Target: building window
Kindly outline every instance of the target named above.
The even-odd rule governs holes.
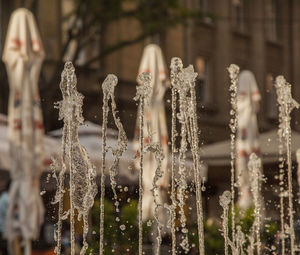
[[[207,60],[203,57],[197,57],[195,65],[198,76],[196,82],[197,95],[198,99],[202,102],[209,102],[210,98],[209,83],[209,64]]]
[[[278,0],[267,0],[266,3],[266,29],[267,39],[271,41],[277,41],[278,39],[278,28],[279,8],[279,4]]]
[[[266,84],[267,102],[267,118],[272,121],[277,120],[278,116],[277,101],[276,89],[274,85],[274,77],[272,73],[268,73],[266,76]]]
[[[233,8],[233,24],[234,26],[238,31],[245,32],[246,25],[245,24],[245,15],[246,9],[245,0],[232,0]]]

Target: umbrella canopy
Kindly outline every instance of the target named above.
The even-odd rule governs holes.
[[[230,166],[230,141],[228,140],[223,141],[201,147],[201,159],[209,166]],[[260,145],[260,155],[262,159],[263,164],[267,164],[278,163],[278,145],[279,145],[277,129],[276,129],[260,134],[258,141]],[[300,141],[300,133],[296,132],[297,131],[292,131],[292,139],[291,144],[292,156],[293,160],[296,160],[296,152],[299,147]]]
[[[78,134],[80,142],[86,149],[93,164],[96,167],[97,173],[100,173],[101,163],[101,149],[102,151],[101,143],[102,127],[92,122],[86,121],[83,125],[78,127]],[[133,164],[134,152],[132,143],[128,143],[128,148],[125,152],[120,160],[119,168],[118,183],[125,184],[136,182],[138,178],[138,174],[137,171],[131,171]],[[107,129],[107,146],[115,149],[117,142],[118,131],[111,129]],[[106,170],[109,171],[109,167],[113,162],[114,159],[110,149],[107,153],[106,160],[107,167]],[[50,136],[58,138],[61,138],[62,134],[62,129],[60,129],[49,132]],[[57,148],[58,152],[61,149]]]
[[[238,125],[236,145],[236,178],[237,184],[239,188],[239,205],[244,208],[246,208],[251,204],[252,198],[251,200],[250,180],[248,172],[248,165],[249,157],[252,152],[258,153],[259,151],[257,117],[256,115],[261,97],[259,93],[256,81],[252,71],[245,70],[240,73],[238,81],[237,102],[237,119]]]
[[[100,173],[101,163],[101,157],[99,156],[102,150],[101,143],[102,131],[102,127],[99,125],[89,121],[85,121],[84,125],[78,127],[78,134],[80,142],[86,149],[91,160],[93,164],[96,168],[98,174]],[[132,142],[128,142],[128,149],[124,153],[121,159],[119,164],[118,183],[123,185],[134,184],[134,185],[138,183],[138,172],[133,168],[136,151]],[[58,139],[62,138],[62,129],[58,129],[52,131],[48,133],[48,136],[45,136],[45,149],[48,156],[53,150],[53,153],[59,152],[61,144]],[[118,134],[117,130],[107,128],[107,147],[115,148],[117,143],[117,138]],[[114,159],[110,149],[106,156],[106,161],[107,167],[106,166],[107,175],[109,172],[109,167],[113,162]],[[193,175],[193,161],[188,157],[186,164],[190,171],[188,178],[191,180]],[[206,165],[201,165],[201,178],[206,179],[207,177],[207,170]],[[0,154],[0,165],[2,158]],[[168,161],[166,162],[170,162],[170,155]],[[178,162],[176,162],[176,166],[178,166]],[[0,143],[0,149],[1,147],[1,141]],[[46,157],[49,158],[50,156]],[[1,120],[1,114],[0,117]],[[1,140],[1,134],[0,137]]]
[[[160,143],[165,157],[162,163],[163,176],[157,182],[158,186],[166,188],[169,184],[168,163],[168,139],[166,118],[163,99],[167,87],[169,83],[165,62],[160,47],[154,44],[149,44],[144,50],[138,73],[149,72],[152,78],[151,82],[152,92],[150,99],[150,104],[145,106],[145,119],[144,134],[146,134],[145,139],[145,144],[149,144],[149,137],[148,126],[152,134],[151,138],[153,143]],[[152,193],[153,184],[152,183],[157,165],[154,153],[146,153],[144,157],[144,172],[143,185],[144,189],[143,198],[143,219],[146,220],[153,217],[154,209],[155,205]],[[139,149],[138,137],[139,133],[139,124],[137,120],[134,145],[135,150],[138,151]],[[160,191],[160,200],[163,200],[162,196],[164,195]],[[139,165],[137,163],[135,168],[139,169]]]
[[[38,238],[39,232],[39,228],[43,222],[44,214],[44,210],[39,190],[39,184],[40,174],[43,164],[44,145],[43,140],[44,133],[38,86],[38,81],[41,65],[45,55],[35,20],[31,12],[23,8],[15,10],[11,17],[9,25],[3,55],[3,60],[6,66],[9,80],[10,90],[8,113],[8,137],[10,149],[11,163],[11,171],[12,183],[10,189],[10,200],[7,214],[5,235],[9,240],[13,240],[17,236],[21,236],[26,240]]]

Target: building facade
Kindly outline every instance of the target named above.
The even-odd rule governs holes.
[[[132,99],[135,93],[135,82],[138,68],[144,46],[151,42],[157,42],[162,48],[168,66],[172,57],[177,56],[183,58],[185,66],[192,63],[199,74],[197,82],[197,91],[201,139],[206,144],[229,138],[229,131],[228,127],[230,106],[229,99],[229,80],[226,68],[232,63],[238,64],[243,69],[249,69],[254,73],[262,96],[261,107],[259,114],[259,127],[262,132],[276,127],[277,112],[276,107],[276,97],[273,82],[277,75],[283,74],[293,86],[293,93],[296,100],[300,101],[300,71],[300,41],[300,23],[297,16],[300,12],[300,2],[296,0],[185,0],[184,2],[188,7],[201,9],[205,15],[201,20],[193,20],[170,29],[166,33],[123,48],[109,55],[102,60],[100,65],[95,65],[93,70],[79,76],[79,89],[86,95],[85,106],[85,118],[101,123],[101,101],[99,80],[101,81],[106,74],[113,73],[119,77],[120,83],[116,91],[121,116],[129,136],[133,136],[136,114],[136,105]],[[27,0],[19,0],[9,1],[1,0],[1,46],[3,47],[9,17],[14,8],[21,6],[33,8],[37,19],[47,54],[45,65],[50,70],[44,74],[51,76],[51,64],[61,58],[60,52],[64,42],[67,26],[62,18],[73,8],[74,4],[72,0],[31,1]],[[95,48],[85,49],[80,60],[84,63],[85,57],[94,54],[110,43],[123,39],[134,37],[141,28],[135,19],[119,21],[110,25],[100,40],[95,39]],[[299,130],[300,113],[294,113],[294,129]],[[166,99],[167,113],[170,117],[170,103]],[[52,125],[49,121],[46,129],[51,129]],[[169,91],[165,98],[170,98]],[[54,121],[52,113],[50,119]]]

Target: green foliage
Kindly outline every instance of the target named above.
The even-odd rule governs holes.
[[[214,221],[208,220],[206,221],[205,222],[204,228],[205,232],[205,242],[206,254],[208,255],[212,255],[223,254],[224,252],[224,239],[222,235],[221,236],[220,227]]]
[[[275,238],[277,231],[278,233],[279,227],[279,226],[277,222],[273,221],[274,222],[270,222],[266,224],[265,223],[265,228],[261,236],[262,241],[266,243],[273,244],[275,242]]]
[[[244,211],[245,210],[240,210],[236,205],[234,209],[235,213],[235,222],[236,226],[241,226],[241,229],[245,235],[249,234],[250,232],[251,226],[253,225],[254,219],[254,208],[252,207]],[[229,212],[228,226],[229,230],[229,236],[231,236],[232,228],[232,212],[230,207]]]
[[[246,210],[242,210],[235,206],[235,211],[236,219],[235,217],[236,226],[241,226],[241,229],[245,235],[249,235],[254,221],[254,207],[250,207],[250,208]],[[274,244],[275,240],[275,236],[278,230],[278,223],[275,221],[270,221],[266,222],[266,220],[263,228],[262,226],[261,235],[261,240],[265,245],[270,246],[270,244]],[[229,230],[229,235],[231,238],[232,230],[232,216],[231,209],[230,207],[229,214],[228,226]]]
[[[127,254],[131,255],[136,254],[136,250],[138,249],[138,204],[136,200],[132,200],[128,203],[122,206],[120,214],[117,214],[111,201],[105,200],[105,218],[104,228],[105,254]],[[206,255],[219,255],[224,254],[224,239],[220,231],[221,227],[221,223],[211,219],[209,219],[204,221],[205,241],[205,245]],[[98,253],[99,245],[99,220],[100,208],[98,200],[92,210],[93,235],[90,241],[90,247],[89,251],[92,251],[92,254]],[[249,234],[254,220],[253,214],[255,209],[251,208],[245,211],[242,211],[235,207],[236,219],[236,225],[240,225],[245,235]],[[274,243],[274,236],[278,230],[278,226],[277,222],[273,221],[266,223],[261,235],[262,242],[269,245]],[[196,224],[192,224],[189,228],[189,243],[194,245],[189,254],[198,254],[198,233]],[[147,224],[143,224],[143,238],[144,242],[151,242],[151,237],[152,227],[147,226]],[[231,212],[229,215],[229,236],[231,236]],[[124,225],[127,228],[121,232],[120,226]],[[116,217],[119,217],[120,221],[116,222]]]
[[[121,213],[117,214],[113,205],[109,200],[105,200],[104,228],[104,244],[105,254],[135,254],[138,247],[138,209],[136,200],[132,200],[121,208]],[[99,221],[100,207],[99,202],[96,202],[92,210],[93,234],[89,250],[87,254],[92,250],[92,254],[98,253],[99,247]],[[144,224],[143,229],[144,240],[148,240],[151,228]],[[125,230],[121,230],[121,226],[125,225]],[[120,221],[116,221],[117,217]]]

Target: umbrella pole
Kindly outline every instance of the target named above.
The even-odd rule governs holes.
[[[8,241],[8,246],[9,254],[12,255],[22,255],[21,252],[20,241],[20,237],[16,237],[15,239],[11,240]]]
[[[26,239],[25,242],[24,251],[24,255],[31,255],[32,248],[31,241],[30,239]]]

